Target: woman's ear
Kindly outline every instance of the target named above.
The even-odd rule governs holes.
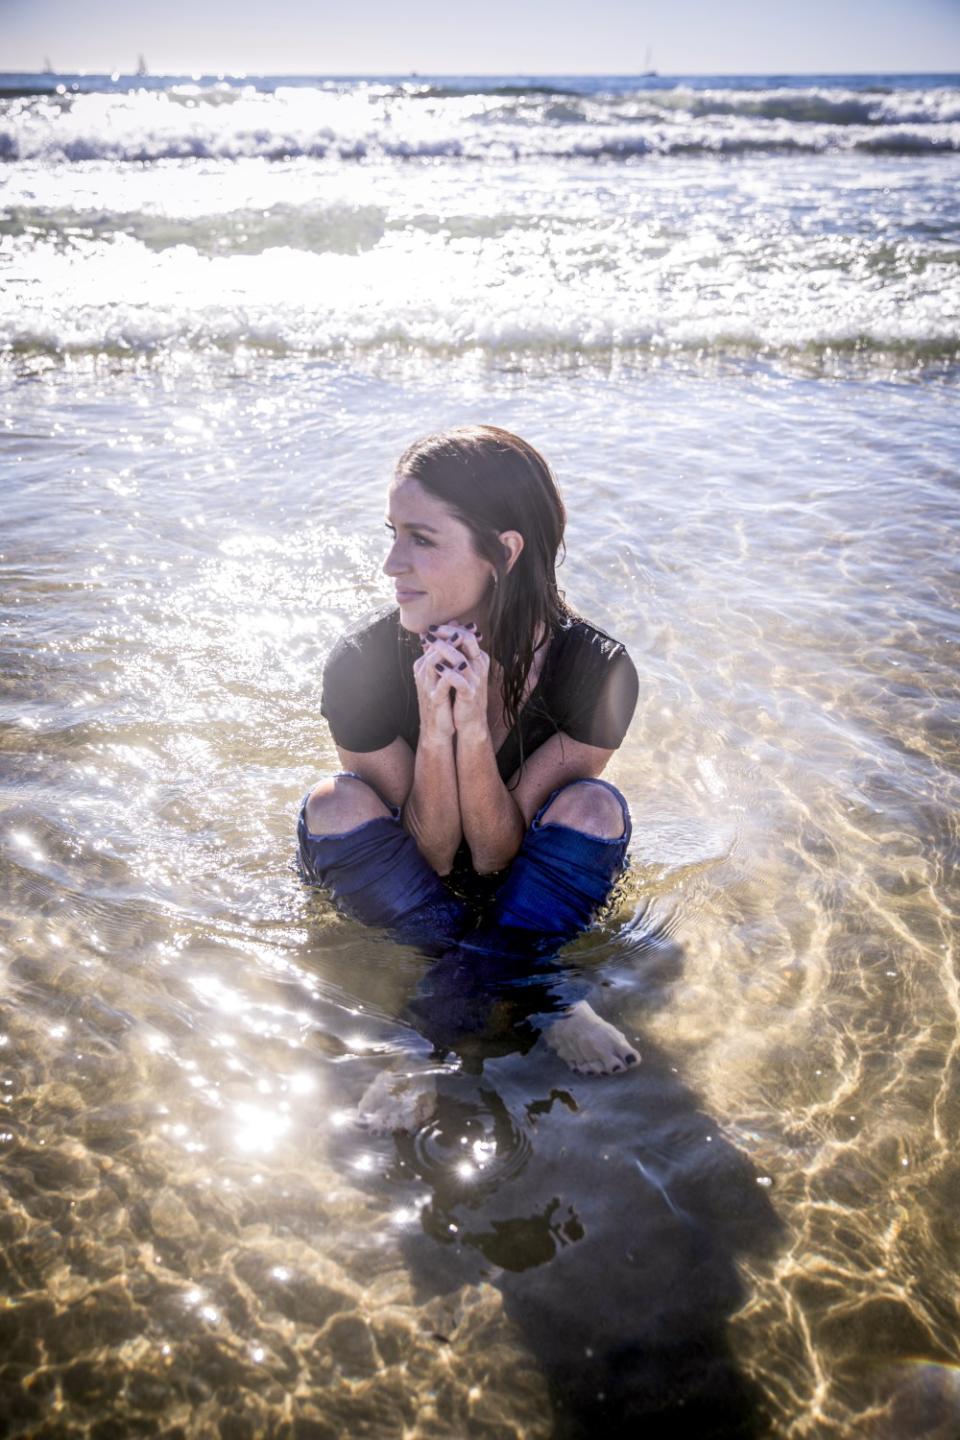
[[[506,567],[507,573],[512,569],[524,547],[524,538],[520,532],[513,530],[499,532],[498,538],[506,553]]]

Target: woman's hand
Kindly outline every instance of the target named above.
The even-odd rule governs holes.
[[[435,628],[426,639],[425,659],[429,657],[440,685],[445,686],[448,694],[452,691],[452,722],[457,734],[475,739],[489,737],[489,727],[487,715],[490,657],[480,646],[478,633],[473,625],[444,624]]]
[[[412,664],[418,699],[421,736],[425,741],[450,740],[454,733],[453,699],[449,679],[449,670],[441,661],[439,653],[435,654],[433,642],[423,637],[424,653]]]

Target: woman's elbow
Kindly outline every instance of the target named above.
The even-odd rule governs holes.
[[[482,857],[478,860],[474,859],[472,863],[472,868],[477,875],[485,876],[496,874],[504,869],[509,862],[500,862]]]
[[[471,851],[472,868],[478,875],[486,875],[495,874],[506,869],[516,856],[519,846],[506,851]]]
[[[444,878],[450,874],[453,869],[454,855],[443,855],[435,858],[427,857],[429,862],[439,877]]]
[[[422,856],[439,877],[445,877],[452,871],[457,848],[441,848],[425,843],[414,835],[419,850]]]

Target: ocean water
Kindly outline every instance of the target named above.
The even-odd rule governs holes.
[[[960,279],[960,77],[362,78],[4,76],[0,78],[0,965],[0,1413],[8,1435],[561,1436],[675,1433],[679,1416],[699,1436],[943,1438],[960,1432],[958,1289],[957,664]],[[636,1073],[579,1079],[524,1028],[462,1037],[440,1078],[437,1115],[413,1136],[372,1140],[352,1120],[359,1095],[384,1067],[426,1052],[405,1008],[431,961],[339,918],[296,878],[292,830],[299,796],[336,758],[318,709],[321,662],[340,630],[391,594],[383,576],[383,492],[397,455],[416,434],[462,420],[504,424],[537,444],[555,467],[571,516],[562,582],[573,605],[627,643],[642,678],[636,721],[608,771],[634,811],[631,868],[609,912],[563,956],[643,1055]]]

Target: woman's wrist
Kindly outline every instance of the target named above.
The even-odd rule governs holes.
[[[441,753],[451,749],[455,732],[452,722],[439,723],[427,721],[421,715],[421,722],[418,747]]]
[[[481,750],[492,746],[492,742],[489,727],[485,722],[476,722],[476,723],[456,728],[458,754],[462,754],[465,750],[470,751]]]

